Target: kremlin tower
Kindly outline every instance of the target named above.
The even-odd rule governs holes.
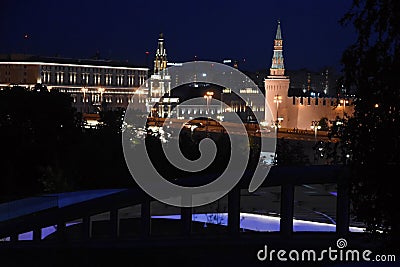
[[[279,126],[287,125],[288,121],[287,122],[288,116],[286,107],[287,105],[288,93],[290,81],[288,76],[285,76],[285,72],[283,52],[283,43],[280,20],[278,22],[277,29],[275,38],[274,42],[272,62],[270,70],[270,76],[269,74],[265,80],[265,82],[266,112],[265,118],[267,118],[268,106],[269,106],[273,115],[273,122],[267,121],[265,122],[273,125],[279,123]]]

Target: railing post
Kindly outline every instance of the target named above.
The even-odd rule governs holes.
[[[13,242],[17,242],[19,237],[18,233],[14,233],[10,235],[10,241]]]
[[[293,225],[294,203],[294,185],[290,183],[288,184],[283,184],[281,187],[281,201],[280,228],[280,232],[282,235],[289,236],[292,234],[293,230]]]
[[[341,236],[347,235],[349,231],[349,214],[350,208],[349,189],[349,185],[348,178],[350,177],[345,176],[343,177],[339,177],[337,185],[337,192],[336,215],[336,233],[340,235]]]
[[[59,221],[57,224],[57,236],[60,241],[64,241],[66,238],[66,225],[64,221]]]
[[[191,234],[192,228],[192,207],[182,207],[181,209],[181,213],[182,231],[183,235],[185,235],[187,236]]]
[[[147,237],[150,236],[151,232],[151,220],[150,201],[150,197],[146,195],[146,197],[145,195],[141,204],[141,233],[143,237]]]
[[[82,219],[82,237],[85,241],[86,240],[90,239],[91,235],[91,216],[84,216]]]
[[[119,222],[118,209],[116,208],[112,208],[110,212],[110,223],[111,237],[116,238],[118,238],[119,234]]]
[[[240,230],[240,188],[236,185],[228,194],[228,229],[230,234],[233,235],[239,234]]]
[[[41,240],[41,236],[42,232],[40,227],[35,227],[33,230],[33,241],[39,241]]]

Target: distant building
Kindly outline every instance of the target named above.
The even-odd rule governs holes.
[[[193,119],[201,117],[206,118],[210,118],[219,120],[220,118],[221,109],[220,105],[209,105],[208,107],[204,107],[204,105],[198,104],[189,105],[187,104],[182,104],[184,105],[179,105],[177,108],[177,118],[180,119]]]
[[[70,94],[73,99],[74,106],[82,113],[96,113],[103,109],[125,108],[131,103],[133,108],[150,114],[155,117],[180,117],[189,118],[196,115],[212,117],[223,120],[236,113],[245,121],[251,121],[255,119],[254,114],[263,120],[263,124],[275,127],[305,129],[310,129],[313,122],[318,121],[325,117],[330,120],[353,113],[353,98],[342,97],[346,94],[339,94],[340,98],[332,95],[332,83],[329,79],[329,70],[317,74],[309,72],[302,73],[298,71],[292,82],[290,77],[286,75],[285,70],[281,24],[278,20],[277,29],[273,49],[273,55],[269,75],[263,80],[264,85],[260,84],[262,75],[257,72],[254,77],[246,77],[256,81],[256,85],[261,89],[244,87],[240,89],[240,98],[229,88],[215,89],[211,98],[218,97],[230,107],[225,109],[220,105],[205,105],[205,103],[182,105],[176,108],[182,99],[174,95],[171,89],[182,81],[190,79],[194,82],[187,86],[188,96],[193,91],[209,85],[197,82],[196,74],[192,77],[184,77],[177,71],[172,78],[168,66],[180,67],[183,63],[168,63],[163,33],[159,35],[157,48],[155,52],[153,73],[149,76],[149,68],[134,66],[127,63],[107,60],[91,60],[39,57],[23,55],[6,55],[0,56],[0,87],[6,87],[16,85],[32,88],[37,84],[46,85],[49,90],[56,90]],[[222,62],[238,69],[237,60],[227,59]]]
[[[238,60],[234,59],[224,59],[222,62],[222,63],[230,66],[231,67],[238,69],[239,65]]]
[[[290,88],[290,80],[289,76],[285,76],[285,72],[283,50],[283,41],[280,22],[278,21],[276,36],[274,42],[274,50],[271,67],[268,75],[265,80],[266,116],[267,119],[267,108],[269,107],[272,113],[274,120],[264,122],[267,124],[274,127],[305,129],[309,129],[314,121],[318,121],[324,117],[330,120],[335,120],[336,117],[343,117],[344,113],[353,114],[353,98],[344,98],[340,99],[332,96],[328,96],[329,85],[326,77],[316,83],[320,86],[321,93],[312,88],[310,74],[308,77],[307,85],[299,90],[295,88]]]
[[[164,38],[163,33],[160,33],[158,40],[158,44],[157,49],[155,54],[154,65],[154,73],[150,76],[148,92],[144,92],[145,96],[147,93],[146,111],[151,112],[152,116],[165,118],[173,116],[173,107],[179,102],[179,98],[171,97],[171,77],[168,73],[167,64],[168,63],[166,49],[164,43]]]
[[[303,68],[304,69],[294,70],[290,71],[286,70],[286,75],[290,77],[290,90],[294,92],[297,91],[305,93],[308,91],[311,91],[317,93],[326,97],[334,97],[338,95],[338,81],[339,75],[333,67],[326,67],[317,71],[313,71]]]
[[[140,86],[145,83],[148,77],[148,68],[134,66],[127,63],[108,60],[75,59],[52,57],[42,57],[14,54],[16,55],[0,55],[0,87],[5,87],[17,85],[31,89],[37,84],[42,84],[47,86],[48,90],[56,90],[70,94],[73,99],[73,103],[79,112],[86,113],[96,113],[103,109],[107,109],[124,108],[132,101],[132,97]]]

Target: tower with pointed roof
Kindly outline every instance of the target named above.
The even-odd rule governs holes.
[[[283,43],[281,29],[280,22],[278,19],[278,24],[277,28],[276,35],[274,42],[274,48],[273,53],[272,64],[270,70],[270,75],[273,76],[283,76],[285,71],[284,65],[283,48]]]
[[[160,33],[158,40],[158,44],[155,56],[154,63],[154,74],[158,74],[157,73],[162,71],[167,68],[167,55],[166,50],[164,46],[164,38],[163,33]]]
[[[148,96],[147,107],[147,111],[150,112],[151,111],[153,116],[160,117],[170,117],[171,115],[173,105],[176,105],[179,99],[175,97],[171,97],[170,93],[171,89],[171,78],[168,73],[167,64],[167,55],[164,42],[164,36],[162,32],[159,35],[157,47],[154,60],[154,68],[153,73],[150,78],[149,91]],[[155,108],[157,111],[153,112]]]
[[[273,123],[279,120],[281,128],[288,124],[286,119],[289,111],[286,108],[286,101],[288,94],[290,80],[288,76],[285,76],[285,72],[283,50],[283,40],[282,35],[281,24],[278,19],[276,33],[274,42],[273,49],[272,63],[270,69],[269,74],[265,80],[265,89],[266,105],[265,119],[266,123]],[[272,119],[267,116],[272,113]],[[268,111],[268,105],[271,112],[270,114]]]
[[[302,93],[308,96],[289,94],[290,79],[285,74],[285,69],[283,49],[283,41],[282,34],[281,23],[278,19],[276,33],[273,45],[273,53],[271,65],[269,69],[269,75],[264,79],[265,89],[265,99],[266,106],[264,119],[266,124],[275,127],[277,126],[285,129],[285,131],[295,129],[310,130],[313,121],[318,121],[322,118],[328,118],[328,120],[334,120],[339,116],[343,116],[344,106],[342,107],[337,99],[323,97],[321,98],[317,95],[312,95],[310,90],[311,86],[311,76],[307,74],[307,86]],[[348,108],[349,114],[353,112],[352,108]]]

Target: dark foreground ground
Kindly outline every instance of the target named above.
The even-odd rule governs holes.
[[[400,266],[399,244],[391,244],[362,233],[352,233],[345,237],[347,244],[346,249],[356,249],[361,252],[367,249],[372,251],[371,258],[378,254],[392,254],[396,256],[396,262],[381,263],[383,262],[350,261],[330,260],[327,254],[322,261],[307,260],[303,261],[290,261],[282,262],[277,260],[275,251],[273,262],[268,259],[264,261],[259,261],[256,254],[267,246],[268,251],[284,249],[288,253],[292,250],[314,250],[318,253],[325,249],[338,249],[336,242],[339,238],[336,233],[295,233],[290,236],[283,236],[278,233],[263,233],[247,232],[232,236],[227,233],[225,227],[213,225],[205,232],[200,230],[203,226],[199,224],[193,224],[193,233],[189,236],[177,236],[168,234],[177,230],[173,223],[160,220],[153,225],[160,231],[150,238],[140,238],[133,233],[130,237],[111,239],[104,235],[99,234],[86,241],[72,239],[74,229],[72,227],[68,238],[62,242],[56,240],[53,235],[39,242],[25,241],[15,243],[5,242],[0,245],[0,266],[330,266],[334,267],[345,266]],[[77,227],[74,231],[80,231]]]

